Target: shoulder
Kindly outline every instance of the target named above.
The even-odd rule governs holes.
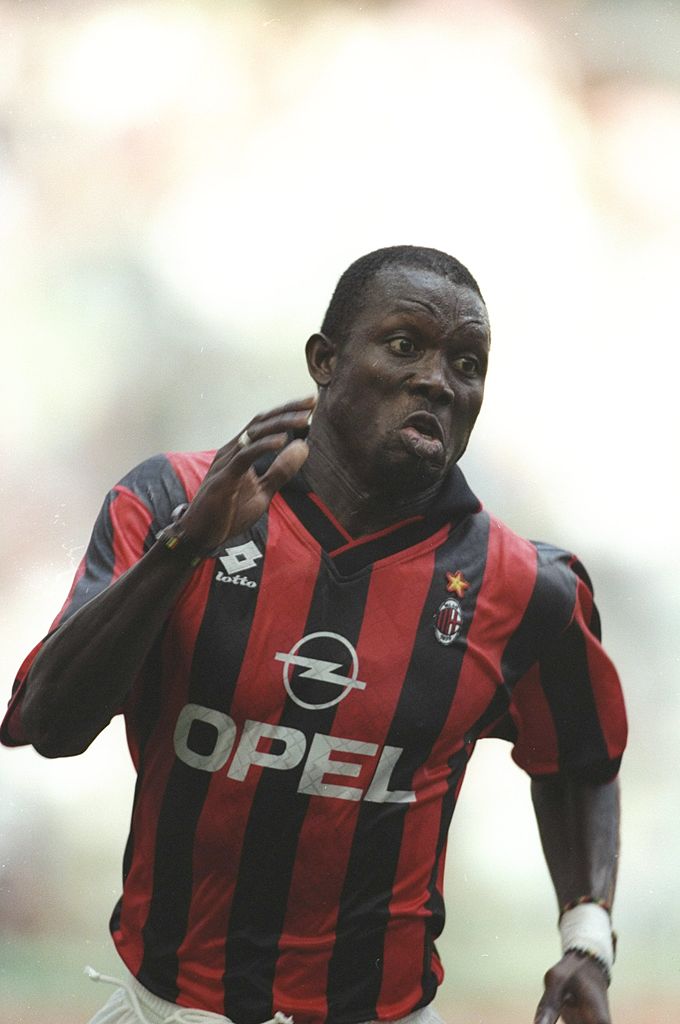
[[[592,597],[593,593],[593,586],[588,572],[580,559],[573,553],[567,550],[542,541],[530,541],[536,551],[539,577],[547,591],[557,599],[561,596],[569,601],[573,605],[577,591],[586,589]]]
[[[175,508],[193,498],[214,457],[215,451],[196,452],[170,452],[157,454],[142,461],[123,476],[113,489],[113,494],[144,506],[158,521],[167,521]]]
[[[499,519],[489,516],[490,539],[496,535],[495,544],[499,571],[510,581],[517,574],[530,572],[533,576],[533,590],[530,603],[532,616],[548,632],[560,631],[568,625],[574,613],[579,591],[586,591],[592,599],[593,589],[589,574],[578,557],[568,550],[551,543],[522,538]]]
[[[500,519],[486,512],[481,512],[478,517],[481,521],[487,517],[490,540],[495,539],[494,544],[500,557],[509,564],[529,563],[534,565],[537,573],[550,584],[558,586],[566,582],[573,583],[575,579],[579,579],[592,591],[592,584],[588,573],[580,559],[573,552],[552,543],[524,538],[518,534]]]

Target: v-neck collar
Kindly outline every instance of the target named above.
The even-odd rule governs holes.
[[[447,524],[454,526],[466,516],[480,511],[482,505],[469,487],[460,469],[454,465],[437,495],[424,514],[416,515],[395,523],[378,532],[354,538],[342,526],[317,495],[311,490],[300,473],[281,490],[280,495],[304,528],[315,539],[342,577],[352,575],[369,565],[425,541]]]

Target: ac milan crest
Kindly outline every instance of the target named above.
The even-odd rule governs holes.
[[[435,616],[434,629],[437,640],[444,645],[449,645],[454,641],[460,630],[462,621],[462,615],[459,602],[452,598],[449,598],[440,605]]]

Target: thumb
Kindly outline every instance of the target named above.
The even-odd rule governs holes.
[[[309,453],[308,443],[301,439],[295,439],[284,447],[279,453],[273,463],[260,479],[260,485],[268,496],[270,498],[297,473],[305,461]]]
[[[557,1024],[562,1009],[569,997],[566,991],[566,980],[550,978],[550,971],[545,979],[545,990],[538,1004],[534,1019],[534,1024]]]

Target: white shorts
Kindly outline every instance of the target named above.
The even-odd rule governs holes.
[[[219,1014],[182,1007],[162,999],[147,990],[131,974],[123,981],[102,976],[96,976],[96,972],[91,972],[93,978],[115,983],[119,986],[104,1006],[95,1015],[88,1024],[233,1024],[228,1018]],[[441,1017],[430,1005],[410,1014],[390,1024],[444,1024]],[[283,1024],[291,1019],[277,1013],[273,1022],[264,1022],[264,1024]]]

